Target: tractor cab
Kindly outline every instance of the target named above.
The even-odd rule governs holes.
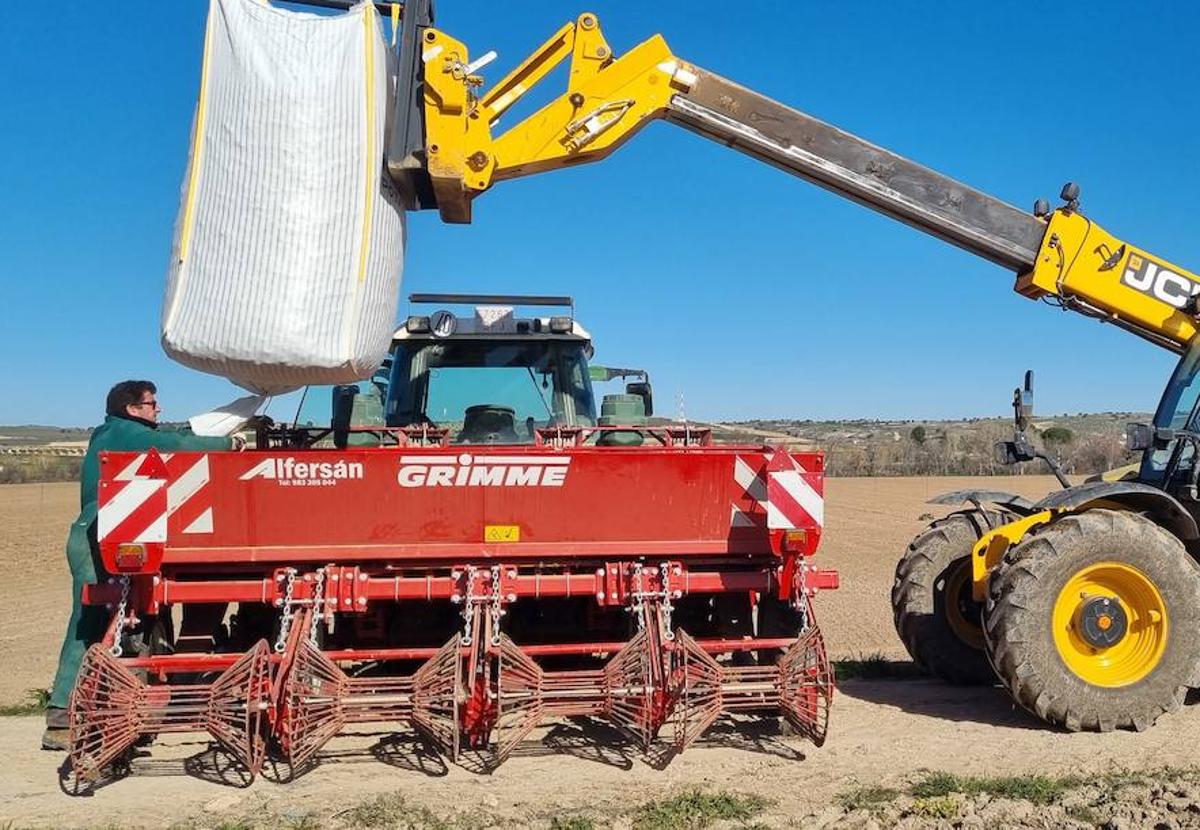
[[[377,445],[384,430],[430,430],[445,435],[450,444],[535,444],[538,429],[642,424],[652,412],[651,388],[646,371],[588,365],[594,351],[590,334],[576,321],[571,297],[496,295],[415,294],[410,297],[411,313],[395,332],[388,358],[370,380],[332,388],[332,439],[337,446]],[[601,407],[597,405],[592,383],[631,379],[622,394],[605,395]],[[522,313],[526,307],[552,310],[550,314]],[[621,436],[605,435],[605,442],[621,441]]]
[[[533,444],[537,429],[558,426],[595,426],[597,415],[588,363],[593,351],[590,335],[574,319],[571,298],[446,295],[414,295],[409,301],[414,305],[475,306],[465,313],[439,308],[429,314],[412,314],[395,333],[390,356],[390,370],[384,409],[387,427],[431,426],[450,430],[451,444]],[[517,306],[560,306],[560,313],[550,316],[518,316]]]

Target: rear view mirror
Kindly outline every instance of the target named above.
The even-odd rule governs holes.
[[[1022,432],[1026,430],[1033,415],[1033,370],[1027,370],[1025,374],[1023,388],[1018,388],[1014,390],[1013,404],[1016,429]]]
[[[334,444],[339,449],[345,449],[348,443],[349,429],[352,423],[352,416],[355,400],[359,392],[357,384],[335,385],[331,390],[332,413],[331,418],[331,426],[334,432]]]
[[[1007,465],[1031,461],[1039,457],[1046,458],[1037,452],[1023,437],[1018,437],[1018,440],[1012,441],[998,442],[995,446],[994,455],[997,462]]]
[[[1126,427],[1125,441],[1127,449],[1131,451],[1143,451],[1152,447],[1154,443],[1154,430],[1151,425],[1143,423],[1128,423]]]
[[[1014,442],[1008,441],[1004,441],[995,443],[994,450],[994,456],[997,463],[1007,466],[1017,463],[1021,460],[1018,453]]]

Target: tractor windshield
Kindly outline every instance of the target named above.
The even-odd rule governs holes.
[[[556,424],[590,426],[596,423],[595,407],[583,342],[545,339],[507,340],[480,338],[398,342],[394,349],[386,415],[389,426],[429,424],[449,428],[455,443],[533,443],[535,429]]]
[[[1182,430],[1200,433],[1200,414],[1197,410],[1197,403],[1200,398],[1200,338],[1194,340],[1180,360],[1168,383],[1154,418],[1154,426],[1158,429]],[[1140,479],[1151,484],[1161,479],[1176,448],[1178,439],[1165,447],[1148,449],[1145,454]],[[1179,465],[1181,469],[1190,469],[1195,451],[1195,443],[1188,441],[1181,454]]]

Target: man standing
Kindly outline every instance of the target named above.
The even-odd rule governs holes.
[[[104,451],[145,451],[152,448],[163,451],[192,451],[242,449],[245,443],[239,438],[195,436],[188,430],[175,431],[158,428],[159,407],[154,383],[142,380],[129,380],[115,384],[107,395],[105,422],[93,431],[82,467],[81,480],[81,512],[70,529],[66,550],[72,581],[72,610],[65,635],[47,712],[47,727],[42,740],[43,749],[66,750],[69,736],[67,706],[86,648],[102,639],[109,621],[109,614],[103,606],[84,606],[81,600],[83,585],[96,583],[98,575],[103,573],[97,545],[96,526],[99,473],[99,452]]]

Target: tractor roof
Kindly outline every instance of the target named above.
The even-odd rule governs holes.
[[[409,299],[412,305],[425,304],[473,306],[470,312],[455,312],[442,307],[428,314],[416,309],[394,333],[393,339],[398,341],[426,339],[503,338],[570,340],[591,342],[591,336],[574,318],[573,299],[565,296],[484,295],[455,294],[412,294]],[[569,313],[551,316],[517,316],[517,306],[554,306],[566,308]]]

